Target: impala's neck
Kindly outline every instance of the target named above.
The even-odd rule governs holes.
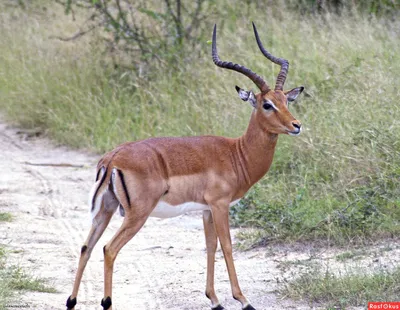
[[[247,130],[237,141],[238,158],[239,158],[242,169],[243,177],[243,181],[249,188],[266,174],[269,169],[272,162],[275,149],[277,143],[278,135],[266,132],[262,129],[257,121],[256,109],[254,110],[251,117]]]

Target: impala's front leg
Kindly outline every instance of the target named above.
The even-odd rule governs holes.
[[[225,260],[228,272],[232,290],[233,298],[241,302],[243,310],[255,310],[255,308],[251,306],[243,294],[240,288],[238,281],[233,259],[232,250],[232,243],[230,234],[229,223],[229,203],[219,203],[212,206],[212,213],[214,221],[214,226],[221,245]]]
[[[215,255],[217,247],[217,236],[215,230],[212,216],[211,211],[207,210],[203,212],[203,218],[205,237],[206,241],[207,257],[207,271],[206,290],[205,294],[211,301],[211,306],[213,310],[222,310],[224,309],[220,304],[216,295],[214,287],[214,275]]]

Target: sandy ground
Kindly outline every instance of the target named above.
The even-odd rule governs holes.
[[[11,249],[10,257],[13,264],[18,264],[30,271],[36,276],[47,279],[59,293],[46,293],[28,292],[21,297],[20,305],[29,304],[32,309],[65,309],[65,302],[71,291],[81,247],[90,227],[90,220],[87,196],[93,181],[98,157],[52,145],[49,141],[0,123],[0,211],[14,214],[15,220],[8,223],[0,223],[0,243]],[[206,255],[201,212],[170,219],[149,219],[142,230],[121,250],[114,267],[113,300],[114,310],[150,309],[209,309],[209,301],[204,295],[206,272]],[[234,252],[235,262],[242,289],[256,309],[311,309],[306,303],[283,299],[275,292],[283,279],[290,279],[301,264],[290,263],[315,256],[315,251],[305,250],[298,252],[279,247],[259,249],[245,252]],[[96,247],[85,271],[78,298],[77,309],[100,309],[100,301],[103,295],[103,261],[102,248],[123,221],[117,212],[105,233]],[[232,299],[229,282],[222,253],[218,250],[216,262],[216,290],[222,304],[227,310],[240,309],[240,304]],[[36,166],[31,164],[56,164],[60,163],[78,164],[83,167]],[[325,249],[318,252],[321,260],[334,256],[334,252]],[[400,257],[398,249],[389,255]],[[371,264],[376,263],[372,257]]]

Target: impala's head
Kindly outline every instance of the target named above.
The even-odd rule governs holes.
[[[281,70],[278,74],[274,90],[272,90],[264,80],[255,73],[243,66],[229,62],[221,61],[218,56],[216,44],[216,25],[214,26],[212,46],[212,57],[215,64],[220,67],[233,70],[243,74],[252,80],[261,91],[256,94],[251,91],[244,90],[237,86],[235,86],[240,98],[244,101],[248,101],[255,109],[256,118],[259,124],[265,131],[276,134],[280,134],[299,135],[301,131],[301,123],[292,116],[288,109],[288,104],[294,101],[297,97],[304,89],[304,87],[299,87],[286,91],[282,90],[287,75],[289,64],[287,60],[275,57],[268,52],[263,46],[260,40],[256,27],[253,22],[253,27],[257,43],[264,56],[273,62],[281,66]]]

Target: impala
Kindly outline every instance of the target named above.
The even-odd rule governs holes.
[[[281,67],[273,91],[261,77],[245,67],[234,63],[221,61],[217,53],[216,38],[216,26],[214,26],[212,42],[212,59],[217,66],[242,73],[255,83],[260,90],[258,94],[236,87],[239,96],[242,100],[250,103],[253,109],[247,131],[240,138],[229,138],[216,136],[152,138],[123,144],[103,156],[98,163],[96,180],[90,194],[92,226],[88,236],[82,248],[72,293],[66,302],[67,309],[74,309],[79,287],[85,267],[93,249],[118,207],[124,219],[121,226],[110,241],[104,247],[104,296],[100,304],[104,310],[112,308],[112,279],[114,262],[120,250],[141,228],[149,216],[160,217],[170,217],[177,216],[189,211],[202,210],[207,253],[207,262],[206,295],[211,301],[211,308],[215,310],[224,309],[219,302],[214,289],[214,264],[218,239],[224,255],[229,276],[233,297],[240,302],[243,310],[250,310],[254,309],[243,294],[239,285],[233,261],[231,237],[229,227],[229,207],[237,202],[268,171],[272,161],[279,134],[299,135],[301,131],[301,123],[292,116],[288,109],[288,103],[294,100],[305,88],[300,87],[287,91],[282,91],[289,65],[287,60],[272,56],[262,45],[256,28],[253,22],[253,27],[257,44],[264,56]]]

